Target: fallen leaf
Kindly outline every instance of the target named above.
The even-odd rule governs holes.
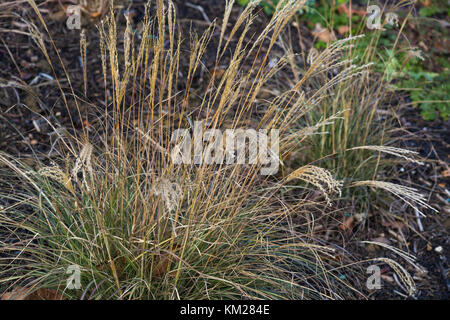
[[[438,40],[434,42],[434,48],[438,50],[440,53],[444,52],[445,49],[446,51],[446,47],[444,47],[443,43],[439,40]]]
[[[44,288],[37,289],[36,291],[30,292],[30,290],[26,288],[21,287],[17,287],[11,291],[7,292],[2,295],[1,300],[64,300],[63,296],[58,291],[50,289]]]
[[[394,283],[394,280],[391,276],[382,274],[381,277],[383,280],[391,283]]]
[[[17,287],[11,291],[7,292],[2,295],[1,300],[25,300],[28,295],[28,291],[25,288],[21,287]]]
[[[390,243],[390,241],[386,238],[384,236],[380,235],[379,237],[371,239],[371,241],[383,243],[389,245]]]
[[[338,33],[342,35],[347,33],[351,31],[349,30],[351,30],[349,26],[339,26],[337,29]]]
[[[315,28],[312,32],[312,34],[320,40],[325,42],[328,43],[331,41],[337,40],[336,39],[336,37],[333,31],[331,31],[323,27],[322,26],[320,23],[316,23]]]
[[[400,231],[406,228],[407,228],[407,225],[405,223],[398,221],[396,221],[391,224],[391,227]]]
[[[420,46],[426,51],[430,50],[429,49],[423,41],[420,41],[419,43],[419,47]]]
[[[94,12],[90,14],[91,18],[97,18],[101,16],[102,14],[102,12]]]
[[[64,299],[62,295],[58,291],[50,289],[42,288],[30,294],[26,299],[27,300],[62,300]]]
[[[448,178],[446,177],[450,177],[450,168],[446,170],[445,170],[441,173],[443,177]]]
[[[351,232],[353,227],[354,218],[355,217],[351,216],[344,220],[344,221],[339,227],[341,230]]]
[[[221,69],[217,68],[215,69],[214,69],[212,73],[213,73],[215,78],[217,79],[221,79],[224,74],[226,70],[225,69]]]
[[[60,21],[65,21],[67,18],[66,12],[62,10],[55,12],[50,14],[49,17],[52,20],[62,22]]]
[[[362,17],[366,15],[366,11],[364,10],[354,10],[350,8],[347,7],[346,4],[341,4],[337,9],[340,14],[346,14],[348,18],[349,17],[350,17],[354,14],[355,14]]]
[[[388,232],[390,234],[396,238],[398,240],[402,242],[406,242],[405,238],[401,232],[399,233],[394,232],[392,229],[389,229]]]
[[[387,220],[382,220],[381,225],[382,223],[382,226],[391,228],[400,230],[400,231],[407,227],[406,224],[400,221],[394,221],[390,220],[386,221]]]

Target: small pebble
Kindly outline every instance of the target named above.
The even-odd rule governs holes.
[[[443,249],[442,246],[439,246],[434,249],[437,253],[442,253]]]

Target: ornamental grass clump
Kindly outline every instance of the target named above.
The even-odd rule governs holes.
[[[105,106],[94,129],[68,130],[53,129],[59,136],[54,157],[38,157],[34,166],[1,152],[2,195],[9,203],[0,210],[0,224],[8,239],[1,240],[0,287],[9,291],[21,286],[31,292],[44,288],[60,292],[67,299],[338,299],[364,297],[360,287],[352,286],[348,281],[357,277],[360,268],[336,247],[317,241],[305,226],[292,219],[303,205],[302,194],[283,197],[294,179],[308,183],[306,190],[319,190],[318,207],[332,205],[334,198],[339,196],[341,185],[327,169],[307,164],[286,176],[283,160],[306,137],[336,116],[323,119],[305,130],[293,130],[293,125],[319,104],[341,81],[359,77],[366,67],[349,66],[332,78],[312,97],[306,97],[301,84],[324,68],[325,57],[318,57],[294,87],[269,100],[258,100],[258,96],[268,81],[290,62],[288,55],[269,66],[270,53],[288,21],[303,5],[305,1],[281,1],[267,27],[254,37],[252,43],[244,42],[254,19],[253,10],[259,1],[252,1],[243,11],[230,30],[228,26],[233,1],[228,1],[216,52],[216,65],[200,98],[192,95],[192,88],[202,63],[202,58],[217,27],[214,23],[201,35],[190,34],[188,53],[181,49],[184,40],[178,31],[174,4],[158,0],[154,16],[147,5],[141,38],[135,37],[128,19],[124,37],[120,37],[113,9],[99,27],[100,41],[99,45],[105,89]],[[183,128],[194,135],[194,123],[200,123],[203,131],[235,129],[278,130],[277,151],[269,157],[278,161],[279,169],[268,175],[262,175],[263,161],[251,163],[193,161],[194,140],[186,147],[193,152],[191,162],[173,163],[174,147],[173,132]],[[67,108],[78,107],[79,101],[69,80],[70,96],[57,80]],[[38,27],[29,25],[31,34],[43,51],[47,52]],[[352,42],[351,38],[334,43],[334,54]],[[208,147],[221,141],[203,140],[203,152],[211,151]],[[217,75],[219,65],[227,65],[221,76]],[[86,52],[86,41],[82,36],[81,53]],[[86,85],[79,89],[88,95],[90,89]],[[246,156],[253,151],[245,147]],[[182,56],[189,62],[182,65]],[[93,113],[100,109],[92,105]]]

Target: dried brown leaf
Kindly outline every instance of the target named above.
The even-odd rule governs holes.
[[[350,30],[351,30],[349,26],[345,25],[343,26],[339,26],[337,29],[338,33],[342,35],[343,35],[350,32]]]
[[[16,287],[11,291],[7,292],[2,295],[1,300],[64,300],[62,294],[55,290],[44,288],[37,289],[36,291],[30,292],[30,290],[26,288],[20,287]]]
[[[320,23],[316,23],[315,29],[312,32],[312,34],[320,40],[325,42],[328,43],[337,39],[333,31],[331,31],[323,27],[322,26]]]

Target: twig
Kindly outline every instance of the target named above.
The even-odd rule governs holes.
[[[186,1],[186,6],[190,7],[199,11],[200,11],[204,19],[205,19],[210,25],[211,21],[209,18],[206,14],[202,6],[199,5],[195,5],[191,3],[187,2]]]
[[[417,219],[417,223],[420,231],[423,232],[424,230],[423,226],[421,222],[421,218],[418,210],[416,209],[418,208],[414,208],[415,214]]]

